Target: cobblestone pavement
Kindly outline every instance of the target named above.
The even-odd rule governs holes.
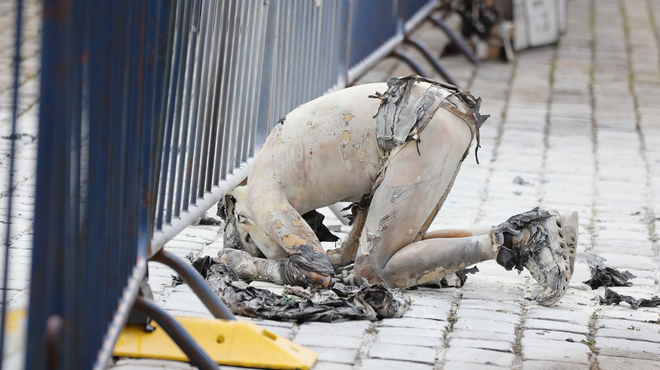
[[[628,306],[600,306],[595,299],[604,293],[603,288],[593,291],[581,282],[591,276],[586,261],[593,254],[607,259],[606,265],[634,273],[633,286],[613,289],[621,293],[646,298],[660,294],[660,263],[656,211],[660,212],[660,106],[659,34],[655,19],[660,20],[660,0],[569,0],[569,30],[557,45],[523,51],[513,63],[485,62],[475,68],[460,57],[443,58],[443,62],[463,87],[484,99],[482,113],[492,115],[481,130],[480,166],[468,157],[444,206],[431,229],[498,224],[510,216],[536,206],[579,211],[580,231],[576,270],[567,295],[553,307],[543,307],[528,299],[539,287],[526,271],[521,274],[505,270],[492,261],[479,264],[480,273],[470,276],[464,288],[422,289],[408,291],[414,303],[404,317],[376,322],[310,323],[301,325],[270,321],[255,321],[271,331],[317,351],[320,359],[314,369],[479,369],[500,367],[514,369],[660,369],[660,308],[641,308],[635,311]],[[12,244],[11,305],[19,305],[25,301],[29,267],[36,128],[36,110],[28,108],[36,102],[35,58],[28,58],[22,91],[26,113],[21,117],[16,195],[19,212]],[[174,315],[211,316],[185,284],[172,288],[172,270],[150,262],[150,282],[158,304]],[[179,255],[215,255],[222,247],[221,228],[216,226],[191,226],[165,246]],[[114,369],[191,369],[189,364],[154,360],[119,359]],[[406,66],[387,59],[361,80],[363,84],[412,73]],[[8,137],[9,76],[7,71],[0,77],[1,136]],[[0,72],[9,69],[11,31],[0,32]],[[417,35],[431,47],[440,44],[438,31],[426,24]],[[0,168],[7,174],[7,156],[0,156]],[[6,153],[10,141],[2,138],[0,150]],[[11,15],[0,19],[2,29],[11,22]],[[39,48],[26,41],[25,48],[34,52]],[[329,211],[325,212],[332,223],[338,224]]]

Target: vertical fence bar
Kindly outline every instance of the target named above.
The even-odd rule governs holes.
[[[273,120],[273,98],[271,92],[277,89],[277,85],[279,81],[277,78],[277,44],[281,38],[278,34],[279,17],[280,13],[279,0],[271,2],[267,11],[267,23],[265,35],[263,57],[263,64],[259,94],[258,107],[256,122],[256,127],[255,140],[258,144],[264,142],[269,131],[270,122]],[[254,153],[256,156],[256,149]]]
[[[186,55],[186,61],[184,71],[182,76],[185,80],[180,96],[180,103],[181,111],[177,117],[177,124],[180,125],[180,133],[181,137],[178,144],[178,148],[176,175],[176,192],[174,209],[176,218],[180,216],[180,212],[188,210],[188,204],[183,202],[185,196],[183,192],[183,185],[185,177],[185,168],[188,155],[188,137],[192,128],[189,121],[192,88],[195,65],[195,54],[197,39],[197,29],[199,25],[199,10],[200,0],[193,0],[192,4],[192,8],[185,31],[187,36]]]
[[[205,50],[200,77],[199,98],[195,108],[195,119],[199,128],[197,134],[195,145],[196,150],[194,155],[192,171],[192,181],[189,201],[192,204],[196,204],[197,199],[203,197],[203,187],[198,186],[203,183],[203,175],[206,171],[200,170],[200,162],[205,161],[208,154],[207,143],[209,128],[205,119],[205,113],[208,107],[207,98],[211,85],[209,79],[210,69],[210,65],[213,61],[216,46],[215,39],[215,14],[217,1],[205,1],[205,10],[201,11],[204,18],[204,24],[201,30],[203,39],[200,43],[201,47]]]
[[[224,179],[224,173],[226,166],[226,142],[230,135],[230,131],[229,116],[228,112],[231,108],[228,102],[231,101],[230,91],[236,66],[232,64],[234,60],[235,56],[233,51],[235,47],[237,35],[235,21],[237,12],[236,8],[237,6],[236,2],[230,1],[230,8],[224,17],[227,21],[225,50],[222,70],[223,76],[220,81],[221,88],[217,113],[217,123],[220,127],[217,130],[217,134],[215,143],[216,147],[214,164],[213,185],[218,185],[221,179]]]
[[[203,4],[196,3],[197,11],[193,15],[195,21],[191,26],[191,36],[194,59],[189,71],[192,84],[186,93],[185,106],[183,116],[184,122],[188,128],[189,134],[187,146],[182,147],[181,152],[184,153],[183,160],[180,164],[180,168],[185,174],[185,180],[183,184],[182,203],[183,210],[187,210],[189,204],[194,204],[195,200],[190,197],[193,173],[192,170],[195,153],[198,149],[196,145],[198,135],[198,127],[197,112],[199,105],[201,76],[205,52],[204,48],[206,20],[208,13],[208,1],[204,1]]]
[[[158,211],[158,228],[161,228],[163,224],[167,224],[171,223],[173,199],[173,176],[170,170],[174,154],[172,142],[175,128],[174,121],[176,93],[179,88],[179,72],[181,61],[181,49],[184,29],[185,5],[186,1],[182,0],[174,0],[177,1],[175,39],[171,53],[172,63],[170,81],[170,85],[168,90],[167,111],[165,119],[166,127],[165,135],[163,143],[163,158],[161,170],[161,178],[159,182],[159,204],[162,204]]]
[[[8,199],[6,236],[4,246],[4,266],[2,284],[2,293],[0,313],[0,370],[3,368],[4,350],[4,340],[6,323],[7,293],[9,274],[9,251],[11,239],[11,224],[14,175],[14,167],[15,142],[17,139],[16,132],[18,112],[18,93],[20,74],[20,65],[21,57],[20,48],[22,35],[23,0],[17,0],[16,5],[16,12],[13,67],[13,80],[12,102],[10,160],[8,182]]]

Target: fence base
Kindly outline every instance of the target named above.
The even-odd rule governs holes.
[[[212,360],[219,364],[257,368],[286,369],[296,369],[309,370],[315,363],[318,357],[315,352],[276,335],[255,324],[249,322],[187,317],[175,317],[175,319]],[[150,333],[145,333],[142,325],[128,324],[122,332],[115,347],[114,356],[120,356],[146,358],[155,358],[179,361],[189,361],[187,356],[182,351],[159,325],[155,324],[156,330]]]

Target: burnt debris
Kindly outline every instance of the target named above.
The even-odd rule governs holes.
[[[622,302],[628,303],[632,308],[636,310],[640,307],[655,307],[660,306],[660,299],[658,296],[654,296],[650,299],[642,298],[635,298],[631,296],[618,294],[618,293],[606,287],[604,297],[599,297],[599,301],[601,305],[618,305]]]

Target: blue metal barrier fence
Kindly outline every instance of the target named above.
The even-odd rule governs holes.
[[[37,191],[26,369],[70,369],[105,368],[146,272],[146,261],[158,253],[166,242],[192,223],[246,177],[253,157],[276,121],[298,105],[330,91],[349,86],[377,62],[391,54],[409,32],[436,10],[436,0],[303,0],[227,1],[211,0],[44,0]]]

